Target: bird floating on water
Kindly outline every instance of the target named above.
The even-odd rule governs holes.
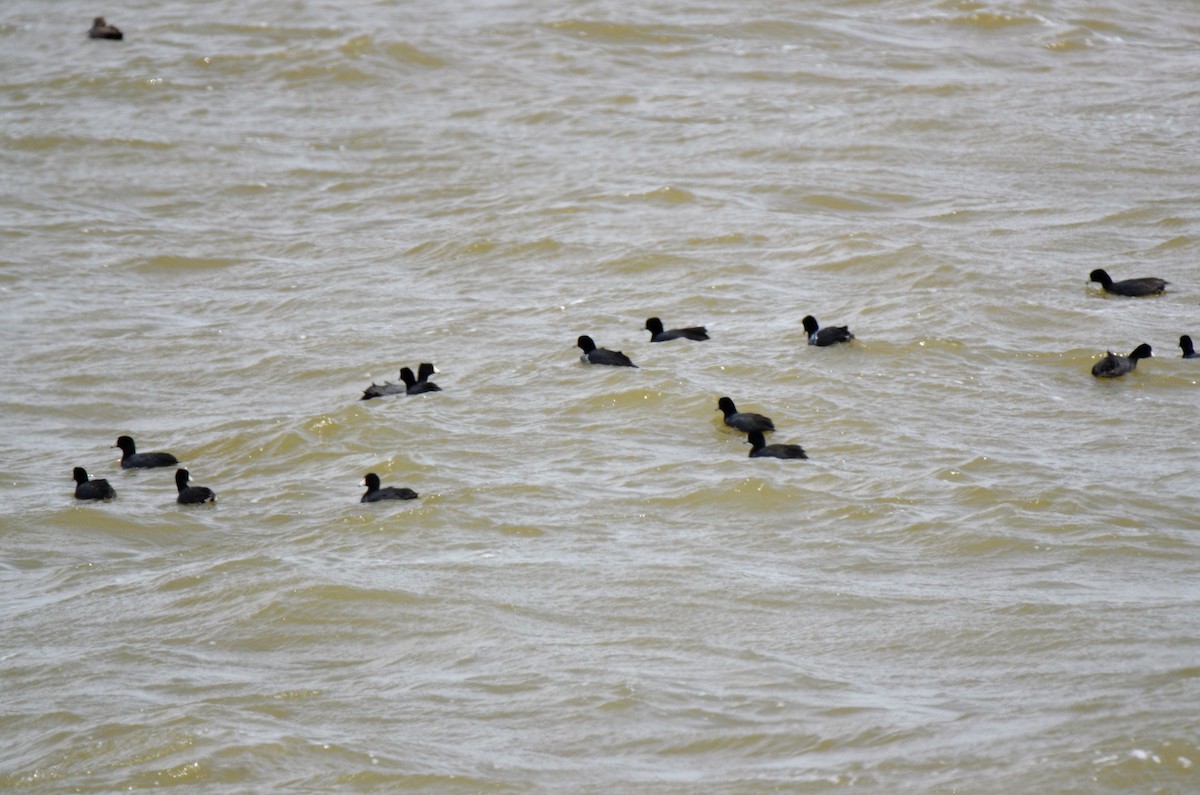
[[[406,393],[410,395],[441,391],[440,387],[435,383],[428,380],[437,370],[433,364],[426,362],[419,365],[418,372],[415,378],[408,367],[401,368],[400,377],[406,386]]]
[[[1105,291],[1113,294],[1131,297],[1137,297],[1161,294],[1169,283],[1160,278],[1152,277],[1144,277],[1115,281],[1102,269],[1095,269],[1090,273],[1089,281],[1100,283]]]
[[[693,327],[665,330],[661,320],[655,316],[646,321],[645,327],[651,334],[651,342],[663,342],[683,338],[695,341],[702,341],[710,339],[705,327]]]
[[[427,379],[438,371],[434,365],[428,362],[419,364],[418,375],[414,376],[410,368],[406,367],[402,368],[399,375],[402,383],[397,383],[386,381],[382,384],[378,385],[373,382],[369,387],[364,390],[361,400],[367,400],[379,397],[402,394],[414,395],[429,392],[441,391],[441,387]]]
[[[116,492],[106,479],[90,479],[84,467],[75,467],[73,471],[73,478],[77,485],[74,494],[75,498],[81,500],[104,500],[111,499],[116,496]]]
[[[175,465],[179,462],[174,455],[164,452],[137,453],[134,441],[131,437],[123,435],[119,437],[113,446],[121,449],[123,453],[121,463],[122,468],[153,468]]]
[[[802,321],[804,329],[808,335],[808,345],[820,347],[825,347],[855,339],[854,335],[850,332],[847,326],[832,326],[821,328],[813,316],[809,315],[804,317]]]
[[[115,26],[106,23],[104,17],[95,17],[92,26],[88,32],[88,37],[94,39],[123,40],[123,32]]]
[[[738,411],[732,399],[726,396],[719,399],[718,404],[718,410],[724,414],[724,423],[728,426],[744,432],[750,432],[757,431],[761,432],[774,431],[775,427],[771,419],[761,414]]]
[[[577,341],[577,347],[581,348],[584,352],[580,359],[585,363],[614,366],[637,367],[628,356],[619,351],[614,351],[597,347],[591,337],[587,335],[581,335]]]
[[[777,443],[766,445],[762,431],[755,430],[749,432],[747,442],[752,446],[748,457],[771,457],[783,459],[808,459],[807,454],[800,445]]]
[[[175,477],[178,493],[177,500],[178,504],[203,504],[216,502],[216,495],[212,490],[206,487],[189,485],[190,476],[188,470],[180,468],[176,472]]]
[[[407,500],[419,498],[417,492],[409,488],[399,487],[387,487],[381,488],[381,481],[377,473],[368,473],[360,484],[367,488],[360,501],[364,503],[377,502],[387,500]]]
[[[1127,356],[1120,356],[1110,351],[1092,367],[1092,375],[1099,378],[1113,378],[1122,376],[1131,372],[1135,369],[1139,359],[1152,357],[1151,345],[1143,343],[1136,348]]]

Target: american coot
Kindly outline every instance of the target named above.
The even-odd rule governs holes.
[[[824,347],[843,342],[847,342],[855,338],[846,326],[833,326],[821,328],[813,316],[809,315],[804,317],[802,321],[804,329],[808,335],[808,344],[813,346]]]
[[[626,355],[621,352],[601,348],[597,348],[591,337],[586,335],[581,335],[577,341],[577,346],[584,351],[580,361],[593,364],[632,367],[637,367]]]
[[[94,39],[123,40],[123,33],[117,27],[106,23],[104,17],[97,17],[93,19],[93,24],[88,33],[89,38]]]
[[[1124,280],[1114,282],[1104,269],[1095,269],[1090,273],[1089,281],[1100,283],[1105,291],[1114,294],[1133,297],[1161,294],[1168,283],[1162,279],[1153,277],[1144,277]]]
[[[1139,359],[1152,357],[1151,345],[1143,343],[1136,348],[1127,356],[1120,356],[1108,351],[1105,357],[1098,361],[1092,368],[1092,373],[1095,377],[1104,378],[1112,378],[1122,376],[1134,370]]]
[[[748,457],[771,457],[785,459],[808,459],[807,455],[800,445],[792,444],[774,444],[766,445],[762,431],[755,430],[749,432],[747,442],[752,446]]]
[[[718,402],[718,409],[724,413],[724,423],[728,426],[744,432],[763,432],[775,430],[772,420],[760,414],[738,412],[734,403],[729,397],[721,397]]]
[[[163,452],[137,453],[133,439],[128,436],[119,436],[114,447],[120,448],[123,452],[121,463],[122,468],[151,468],[175,465],[179,462],[173,454]]]
[[[373,383],[363,393],[361,400],[367,400],[380,397],[402,394],[417,394],[442,390],[436,383],[428,381],[429,377],[437,371],[432,363],[420,363],[418,371],[418,375],[414,376],[410,368],[404,366],[400,372],[401,383],[395,383],[387,381],[380,385]]]
[[[83,467],[74,467],[73,476],[76,483],[75,498],[82,500],[102,500],[111,499],[116,496],[116,492],[106,479],[99,479],[89,480],[88,474]]]
[[[647,319],[645,327],[651,334],[651,342],[663,342],[681,338],[697,341],[702,341],[710,339],[705,327],[692,327],[677,329],[665,330],[660,319],[656,317]]]
[[[418,374],[415,378],[412,372],[408,367],[401,368],[400,377],[406,386],[406,393],[410,395],[440,391],[442,390],[437,384],[428,380],[437,371],[432,363],[420,363],[418,370]]]
[[[1181,335],[1179,342],[1179,346],[1182,351],[1182,358],[1188,359],[1200,357],[1200,354],[1196,353],[1193,347],[1193,341],[1189,335]]]
[[[178,492],[177,503],[182,504],[200,504],[216,502],[216,495],[210,488],[198,486],[189,486],[189,472],[182,468],[177,470],[175,477]]]
[[[374,473],[368,473],[360,484],[368,488],[359,502],[366,503],[387,500],[405,500],[416,499],[419,495],[412,489],[401,487],[391,487],[381,488],[381,482],[379,476]]]

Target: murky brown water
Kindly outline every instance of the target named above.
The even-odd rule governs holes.
[[[59,793],[192,785],[205,791],[564,792],[1189,792],[1200,788],[1196,723],[1200,617],[1196,423],[1200,363],[1179,359],[1178,336],[1199,334],[1197,145],[1200,8],[1193,3],[965,2],[534,4],[138,3],[100,11],[127,33],[120,44],[84,38],[95,7],[14,0],[0,9],[0,414],[0,629],[0,788]],[[182,510],[169,470],[120,471],[117,435],[172,452],[220,499],[215,509]],[[804,444],[810,462],[754,460],[715,410],[720,395],[776,420],[774,441]],[[426,360],[439,365],[440,394],[360,402],[361,389]],[[1173,283],[1159,299],[1108,299],[1086,277],[1094,267]],[[1125,353],[1146,341],[1157,354],[1124,379],[1100,383],[1088,371],[1106,347]],[[419,502],[361,506],[359,482],[368,470],[422,493]],[[850,347],[810,349],[799,322],[808,313],[858,334]],[[115,503],[76,505],[69,473],[77,465],[115,484]],[[651,345],[642,324],[654,314],[671,326],[707,325],[712,340]],[[639,370],[581,366],[577,335],[630,354]]]

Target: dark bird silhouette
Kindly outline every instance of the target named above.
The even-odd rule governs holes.
[[[613,351],[602,348],[597,348],[591,337],[584,334],[577,339],[577,346],[584,351],[580,361],[593,364],[632,367],[637,367],[628,356],[619,351]]]
[[[412,372],[408,367],[401,368],[400,377],[406,387],[406,393],[410,395],[440,391],[442,390],[437,384],[428,380],[437,370],[432,363],[421,363],[418,369],[418,375],[414,377]]]
[[[697,341],[709,340],[706,328],[702,327],[692,327],[677,329],[665,330],[660,319],[656,317],[647,319],[645,327],[651,334],[651,342],[663,342],[681,338]]]
[[[137,453],[133,439],[128,436],[120,436],[113,447],[119,447],[123,453],[121,461],[122,468],[151,468],[175,465],[179,462],[174,455],[164,452]]]
[[[771,457],[785,459],[808,459],[807,455],[800,445],[792,444],[766,444],[762,431],[754,430],[749,432],[747,442],[752,446],[748,457]]]
[[[1134,297],[1161,294],[1169,283],[1160,278],[1152,277],[1145,277],[1123,280],[1114,282],[1104,269],[1095,269],[1090,273],[1089,281],[1100,283],[1106,292],[1124,296]]]
[[[1117,355],[1110,351],[1092,367],[1092,374],[1097,378],[1112,378],[1119,377],[1131,372],[1135,369],[1139,359],[1152,357],[1151,345],[1143,343],[1136,348],[1127,356]]]
[[[381,488],[381,482],[379,476],[374,473],[368,473],[364,478],[361,484],[367,488],[360,501],[361,503],[377,502],[385,500],[405,500],[416,499],[419,495],[412,489],[400,487],[391,487]]]
[[[772,420],[760,414],[738,412],[734,403],[729,397],[721,397],[718,402],[718,409],[724,413],[724,423],[728,426],[744,432],[766,432],[775,430]]]
[[[1179,342],[1179,346],[1182,351],[1182,358],[1188,359],[1200,357],[1200,354],[1196,353],[1193,347],[1193,341],[1189,335],[1181,335]]]
[[[843,342],[847,342],[855,338],[846,326],[833,326],[821,328],[813,316],[809,315],[804,317],[802,321],[804,329],[808,335],[808,344],[813,346],[824,347]]]
[[[420,363],[418,370],[418,375],[414,376],[410,368],[406,367],[402,368],[399,376],[402,383],[397,383],[386,381],[380,385],[373,383],[364,390],[361,400],[367,400],[380,397],[402,394],[418,394],[428,392],[442,391],[440,387],[435,383],[428,381],[429,377],[437,371],[432,363]]]
[[[175,474],[175,479],[178,492],[177,500],[178,504],[193,504],[216,503],[216,494],[210,488],[199,486],[189,486],[189,472],[185,469],[179,468]]]
[[[88,474],[83,467],[74,467],[73,476],[76,483],[75,498],[82,500],[102,500],[111,499],[116,496],[116,492],[106,479],[99,479],[89,480]]]
[[[106,23],[104,17],[97,17],[93,19],[93,24],[88,33],[89,38],[96,39],[123,40],[123,33],[115,26]]]

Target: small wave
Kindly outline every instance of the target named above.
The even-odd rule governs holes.
[[[659,44],[686,43],[695,41],[695,36],[659,26],[649,26],[600,21],[571,19],[547,23],[543,26],[549,30],[571,36],[609,43],[654,43]]]
[[[193,257],[178,255],[159,255],[144,260],[135,268],[143,272],[166,271],[164,272],[196,271],[200,272],[229,267],[234,265],[241,264],[241,260],[217,257]]]
[[[1045,19],[1036,15],[979,10],[970,13],[945,18],[950,24],[990,31],[1025,26],[1040,26],[1046,23]]]
[[[628,193],[622,194],[622,198],[649,202],[659,204],[673,205],[693,203],[697,201],[697,196],[689,191],[678,187],[666,186],[657,189],[640,193]]]

